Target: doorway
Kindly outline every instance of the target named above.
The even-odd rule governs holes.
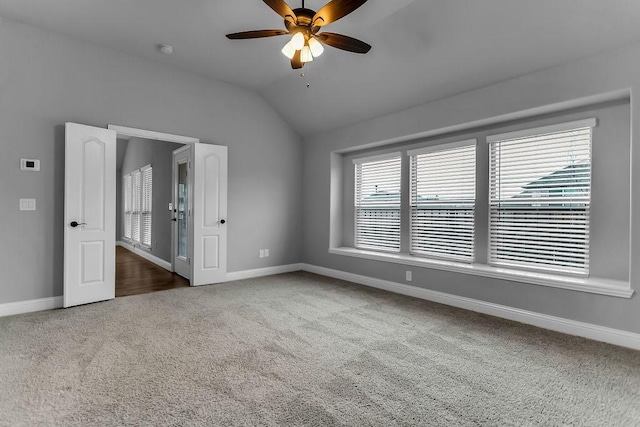
[[[173,271],[172,266],[173,242],[172,235],[174,222],[178,213],[174,211],[175,198],[173,193],[174,183],[172,178],[173,162],[173,153],[177,150],[188,151],[189,147],[173,142],[118,135],[116,155],[116,272],[115,297],[126,296],[186,286],[189,286],[189,271],[184,269]],[[182,236],[184,243],[188,242],[188,236],[185,232]]]
[[[115,267],[116,219],[117,201],[121,201],[122,197],[116,197],[116,180],[121,180],[116,175],[116,138],[136,137],[156,141],[165,141],[188,145],[187,178],[188,183],[186,213],[186,219],[189,284],[195,286],[224,282],[226,278],[227,147],[200,143],[198,139],[126,127],[110,125],[107,129],[73,123],[66,123],[65,152],[65,190],[64,307],[68,307],[111,299],[115,297]],[[141,218],[149,213],[140,208],[132,209],[132,215],[137,215],[135,224],[141,224]],[[175,258],[169,262],[158,262],[161,266],[171,273],[175,272]],[[143,230],[137,229],[135,236],[140,242],[149,246],[149,241],[144,239]],[[176,232],[172,231],[171,245],[172,251],[176,248],[175,236]],[[140,251],[137,255],[149,260],[148,251]],[[145,170],[130,179],[142,179]],[[166,207],[165,212],[178,204],[172,199],[172,205]],[[133,251],[140,250],[134,244]]]

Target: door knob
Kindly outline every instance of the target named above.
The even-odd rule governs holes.
[[[88,225],[85,223],[79,223],[76,221],[72,221],[70,224],[71,227],[75,228],[81,225]]]
[[[223,220],[219,220],[220,225],[221,224],[225,224],[226,222],[226,220],[222,219]]]

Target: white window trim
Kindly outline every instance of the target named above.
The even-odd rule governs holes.
[[[551,274],[495,267],[484,264],[439,260],[414,256],[406,254],[390,254],[347,247],[329,248],[329,254],[346,256],[405,265],[446,271],[470,275],[500,279],[516,282],[531,284],[623,298],[630,298],[635,293],[629,282],[595,277],[581,278]]]

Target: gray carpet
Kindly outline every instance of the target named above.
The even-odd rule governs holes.
[[[640,425],[640,353],[327,278],[302,272],[199,288],[186,288],[129,297],[81,307],[0,318],[0,425],[357,425],[599,425]]]

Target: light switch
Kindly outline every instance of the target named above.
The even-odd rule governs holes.
[[[21,170],[26,171],[40,171],[40,160],[36,159],[26,159],[22,158],[20,163],[21,169]]]
[[[23,211],[35,211],[36,209],[36,199],[20,199],[20,210]]]

